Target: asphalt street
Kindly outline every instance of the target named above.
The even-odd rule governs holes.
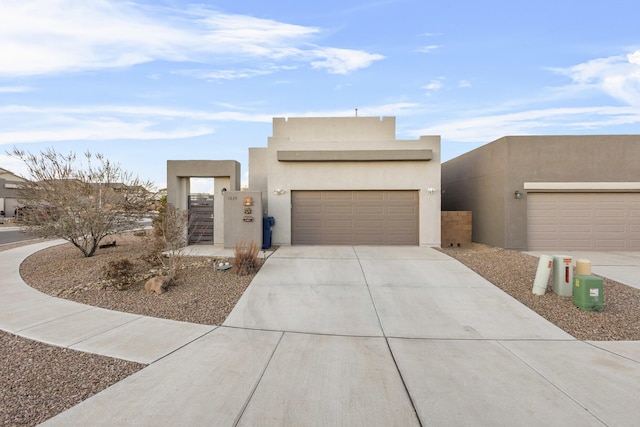
[[[20,242],[33,239],[34,238],[20,231],[20,228],[15,226],[0,226],[0,246],[8,244]],[[150,227],[152,223],[151,219],[145,219],[139,222],[139,227],[144,228]]]
[[[18,227],[0,227],[0,245],[2,245],[19,242],[32,239],[33,238],[20,231]]]

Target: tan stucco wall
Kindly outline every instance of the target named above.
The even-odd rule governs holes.
[[[420,245],[440,245],[440,136],[426,136],[416,140],[395,140],[395,118],[306,118],[274,119],[274,136],[269,138],[267,150],[250,151],[250,165],[260,165],[259,170],[250,170],[250,189],[264,191],[268,200],[268,214],[274,217],[276,222],[272,235],[273,245],[291,245],[291,190],[418,190],[420,203]],[[332,151],[355,150],[405,150],[423,149],[432,151],[432,161],[375,161],[297,162],[277,161],[278,150],[328,150]],[[281,195],[273,194],[276,189],[285,190]],[[435,193],[429,195],[428,188],[436,189]],[[264,176],[268,177],[265,188]],[[252,176],[256,172],[256,182]]]
[[[262,193],[262,207],[265,212],[268,212],[268,199],[267,195],[268,185],[268,150],[265,146],[258,148],[249,148],[249,161],[248,186],[250,190],[261,191]]]
[[[485,243],[494,246],[502,247],[505,240],[505,200],[504,196],[505,180],[505,162],[506,156],[505,143],[498,142],[487,145],[446,162],[442,166],[442,202],[444,211],[472,211],[473,223],[473,241]]]
[[[229,178],[230,191],[235,191],[240,190],[240,165],[237,161],[227,160],[167,160],[167,202],[172,204],[180,209],[187,209],[187,200],[190,190],[190,177],[211,178]]]
[[[388,141],[396,139],[395,117],[346,117],[324,118],[314,117],[310,118],[274,118],[272,137],[276,138],[281,137],[287,138],[293,141],[305,142],[330,141],[362,141],[367,140]]]
[[[507,136],[442,164],[443,210],[473,210],[473,241],[500,247],[516,249],[527,249],[527,192],[524,188],[524,182],[640,182],[640,168],[636,167],[640,153],[640,135],[573,135],[569,136]],[[522,193],[522,199],[515,199],[515,190]]]

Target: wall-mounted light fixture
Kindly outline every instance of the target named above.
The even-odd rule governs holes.
[[[280,188],[276,189],[273,192],[274,195],[283,195],[285,192],[285,190]]]
[[[224,186],[221,190],[221,194],[223,195],[227,192],[227,188],[225,187]]]
[[[522,193],[520,191],[516,190],[514,194],[516,199],[521,199],[522,197]]]
[[[428,190],[427,191],[429,195],[432,195],[437,192],[437,189],[433,188],[434,187],[430,187],[426,189]]]

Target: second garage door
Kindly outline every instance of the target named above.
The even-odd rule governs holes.
[[[419,210],[418,191],[292,191],[292,244],[339,245],[418,245]]]
[[[640,250],[640,193],[531,193],[527,195],[528,229],[528,250]]]

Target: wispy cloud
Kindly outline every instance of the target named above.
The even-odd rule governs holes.
[[[13,105],[0,108],[0,145],[7,145],[37,142],[127,140],[164,140],[196,137],[215,133],[215,122],[224,122],[270,123],[273,117],[322,117],[351,116],[355,114],[354,110],[308,111],[284,111],[273,114],[257,113],[245,108],[241,109],[237,106],[222,106],[226,110],[218,111],[206,111],[145,106],[125,106],[109,105],[62,107],[33,107]],[[362,115],[375,116],[396,115],[410,112],[419,106],[412,103],[394,103],[387,104],[360,107]]]
[[[598,91],[629,105],[640,106],[640,49],[627,54],[594,59],[568,68],[555,68],[551,69],[570,78],[571,83],[568,89],[574,92],[581,91]]]
[[[19,176],[24,177],[28,177],[29,173],[28,169],[23,161],[3,153],[0,153],[0,163],[1,167]]]
[[[439,48],[439,46],[437,45],[430,45],[422,47],[416,50],[419,52],[422,53],[429,53]]]
[[[255,60],[305,62],[316,68],[326,69],[330,73],[345,74],[367,66],[383,56],[358,50],[314,46],[312,41],[323,32],[319,28],[286,23],[243,15],[226,14],[201,7],[169,10],[140,5],[130,2],[101,1],[81,2],[69,0],[23,0],[19,2],[0,2],[0,13],[0,76],[23,76],[125,67],[160,60],[180,62],[212,63],[221,55],[238,61],[251,59]]]
[[[38,142],[80,141],[129,140],[155,140],[180,139],[212,134],[214,129],[205,127],[179,128],[168,130],[153,129],[152,124],[145,122],[130,122],[114,119],[95,119],[90,121],[68,123],[63,127],[50,126],[41,128],[37,130],[25,130],[0,132],[0,145],[7,145]]]
[[[243,79],[272,74],[284,70],[292,70],[296,68],[295,66],[265,66],[264,68],[258,69],[251,69],[247,68],[243,69],[230,69],[208,70],[182,70],[174,72],[173,73],[210,81],[221,80],[230,80]]]
[[[0,86],[0,93],[20,93],[31,92],[35,90],[34,88],[27,86]]]
[[[515,135],[561,133],[569,134],[582,133],[640,124],[640,49],[627,54],[595,59],[567,68],[555,68],[551,70],[569,77],[571,83],[558,87],[548,87],[544,89],[545,95],[533,94],[528,99],[510,100],[500,105],[494,105],[482,111],[477,110],[455,111],[457,119],[444,121],[440,124],[411,131],[409,135],[416,136],[430,134],[441,135],[448,140],[461,142],[486,143],[506,135]],[[422,88],[429,92],[442,88],[443,78],[437,78]],[[602,102],[602,93],[625,105],[596,105]],[[470,81],[462,80],[457,83],[459,88],[471,87]],[[581,106],[589,102],[590,106],[574,107],[577,100]],[[539,108],[543,104],[555,106]]]
[[[640,108],[630,106],[626,107],[594,107],[572,108],[553,108],[523,111],[512,113],[485,115],[473,114],[473,117],[462,118],[458,120],[448,121],[441,124],[416,130],[409,133],[414,136],[435,134],[442,135],[449,140],[465,142],[480,142],[485,143],[507,135],[546,134],[550,128],[557,134],[558,129],[566,129],[566,133],[575,133],[581,131],[591,131],[602,127],[634,124],[640,122]]]
[[[443,88],[444,85],[442,77],[432,80],[427,84],[423,86],[422,85],[422,89],[426,90],[426,95],[429,96],[434,92],[436,92]]]
[[[346,74],[359,69],[369,67],[375,61],[384,59],[384,55],[374,54],[362,51],[356,51],[348,49],[330,48],[319,48],[312,51],[313,55],[321,59],[316,60],[312,60],[311,64],[313,68],[322,69],[327,69],[330,74]]]

